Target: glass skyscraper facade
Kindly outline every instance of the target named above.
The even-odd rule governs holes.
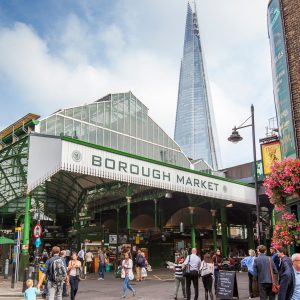
[[[177,108],[175,131],[175,140],[188,157],[194,159],[202,159],[210,165],[215,170],[220,168],[217,151],[217,135],[215,125],[214,114],[212,104],[210,99],[208,83],[206,77],[203,55],[199,33],[198,22],[196,8],[192,9],[190,3],[188,3],[186,22],[183,57],[181,63]]]

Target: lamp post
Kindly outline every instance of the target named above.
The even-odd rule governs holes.
[[[240,135],[237,130],[240,129],[248,127],[252,127],[252,136],[253,152],[254,166],[255,184],[256,202],[257,226],[257,230],[258,244],[260,244],[261,240],[261,235],[260,220],[259,215],[260,217],[260,204],[258,192],[258,185],[257,168],[256,151],[255,134],[255,130],[254,111],[254,107],[255,106],[251,105],[251,116],[243,123],[239,126],[232,129],[232,133],[230,137],[229,136],[228,141],[235,143],[239,142],[243,139]],[[247,125],[243,125],[250,119],[251,117],[251,124]]]

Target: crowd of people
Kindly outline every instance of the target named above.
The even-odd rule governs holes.
[[[300,300],[300,254],[294,254],[290,259],[285,248],[270,249],[271,256],[266,256],[267,248],[263,245],[257,246],[257,252],[251,249],[248,256],[241,261],[242,266],[247,268],[249,284],[249,299],[259,296],[261,300],[275,300],[276,294],[278,294],[278,300]],[[63,296],[67,296],[67,290],[69,290],[69,296],[71,300],[75,299],[79,286],[80,279],[82,278],[82,267],[85,262],[89,274],[92,270],[91,265],[93,261],[94,255],[89,249],[85,252],[82,248],[78,253],[74,252],[72,254],[66,250],[61,251],[59,247],[54,246],[49,256],[44,250],[43,255],[46,262],[36,288],[33,286],[33,282],[30,278],[26,283],[28,288],[24,294],[24,298],[30,300],[35,300],[40,291],[41,286],[46,278],[46,281],[43,293],[47,295],[47,300],[61,300]],[[199,291],[199,277],[201,277],[205,292],[205,300],[214,300],[213,286],[216,296],[218,278],[224,260],[219,249],[213,253],[206,253],[203,257],[203,261],[197,254],[197,249],[193,248],[187,255],[181,254],[177,257],[177,261],[173,265],[175,276],[175,284],[174,299],[177,299],[180,286],[181,286],[183,297],[189,300],[191,299],[191,286],[193,283],[194,293],[194,300],[198,299]],[[138,282],[144,280],[147,276],[148,263],[145,253],[140,250],[136,251],[134,259],[130,249],[125,249],[121,255],[121,260],[119,268],[122,281],[122,288],[123,292],[121,298],[125,298],[130,291],[134,297],[136,293],[130,282],[135,279]],[[99,262],[98,272],[99,280],[104,280],[105,268],[110,255],[99,248],[97,254]]]
[[[257,256],[255,251],[251,249],[248,256],[242,260],[242,265],[247,267],[248,271],[249,287],[249,299],[253,298],[259,294],[261,300],[269,299],[270,300],[275,300],[276,294],[278,294],[278,300],[300,300],[300,253],[293,254],[291,258],[287,255],[288,253],[286,248],[281,247],[277,249],[273,248],[270,249],[271,256],[270,257],[266,255],[267,249],[263,244],[257,247]]]

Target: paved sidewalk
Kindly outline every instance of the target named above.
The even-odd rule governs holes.
[[[173,271],[166,269],[152,271],[144,282],[131,282],[136,292],[134,299],[145,300],[163,300],[174,299],[173,290],[174,292],[174,282]],[[105,281],[98,281],[96,274],[88,275],[86,280],[82,280],[79,285],[79,289],[76,300],[106,300],[119,299],[122,294],[122,280],[114,278],[114,273],[105,273]],[[10,289],[10,281],[4,281],[0,277],[0,299],[17,299],[22,297],[21,291],[22,287],[22,283],[21,282],[15,292]],[[248,299],[248,278],[246,273],[237,273],[237,277],[239,294],[239,299]],[[204,291],[202,281],[200,278],[199,287],[199,300],[204,300]],[[183,299],[180,289],[178,296],[178,299]],[[128,294],[127,298],[132,299],[132,295]],[[193,298],[193,291],[192,293],[192,300]]]

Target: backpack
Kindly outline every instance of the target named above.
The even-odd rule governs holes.
[[[144,259],[142,255],[139,255],[137,258],[136,263],[138,267],[141,267],[144,261]]]
[[[64,263],[62,259],[60,258],[56,258],[51,264],[51,268],[50,266],[51,272],[51,278],[53,282],[59,283],[65,281],[67,276],[67,271]]]

